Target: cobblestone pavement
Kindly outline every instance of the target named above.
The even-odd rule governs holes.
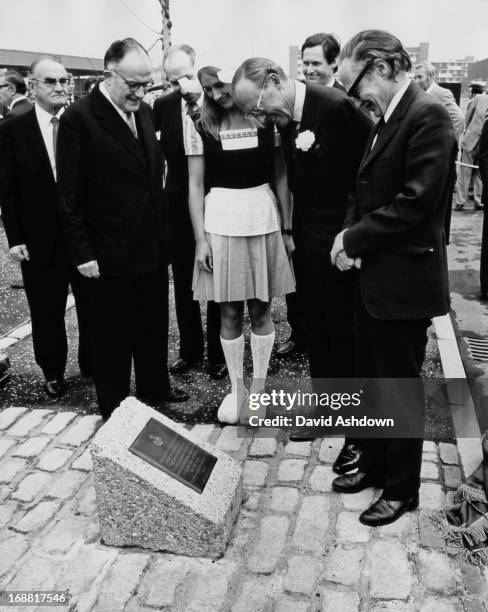
[[[377,529],[364,528],[357,520],[359,512],[369,504],[376,493],[370,489],[354,496],[331,493],[332,463],[342,442],[338,438],[286,444],[281,431],[273,438],[240,439],[235,428],[204,424],[192,425],[194,433],[242,462],[246,495],[225,556],[216,562],[133,549],[108,548],[100,543],[90,456],[86,446],[100,424],[100,417],[45,409],[7,408],[0,413],[0,526],[0,585],[7,590],[71,590],[71,610],[101,612],[165,610],[192,612],[227,610],[234,612],[299,612],[312,611],[335,612],[364,611],[479,612],[487,610],[488,589],[485,575],[479,569],[447,556],[440,538],[428,519],[429,512],[441,509],[462,477],[455,444],[425,442],[420,510],[408,514],[393,525]]]

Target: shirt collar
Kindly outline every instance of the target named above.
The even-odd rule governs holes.
[[[329,87],[333,87],[335,83],[335,76],[332,76],[330,80],[329,81],[326,86]]]
[[[127,113],[117,106],[110,96],[109,92],[108,91],[104,82],[102,81],[99,86],[100,91],[106,98],[116,110],[121,117],[126,121],[128,115],[132,115],[132,113]]]
[[[300,122],[302,117],[306,88],[305,84],[299,81],[294,79],[293,81],[295,86],[295,100],[293,110],[293,121]]]
[[[200,96],[196,102],[199,107],[202,108],[204,99],[204,95],[203,91],[200,95]],[[182,107],[186,112],[187,107],[186,104],[187,104],[186,100],[182,97],[181,96],[181,101]]]
[[[427,88],[426,93],[431,94],[432,94],[433,88],[434,90],[434,84],[436,83],[432,82],[430,86]]]
[[[45,110],[36,102],[35,105],[35,110],[37,118],[39,125],[45,127],[49,125],[53,116]],[[54,116],[59,119],[64,111],[64,106]]]
[[[385,113],[383,118],[385,123],[389,120],[395,109],[399,103],[410,84],[408,79],[404,85],[395,95],[391,101]]]
[[[8,110],[12,110],[13,106],[19,101],[27,99],[26,96],[25,96],[21,94],[18,97],[13,100],[12,101],[8,108],[10,109]]]

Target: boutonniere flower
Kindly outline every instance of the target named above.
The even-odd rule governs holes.
[[[156,131],[156,138],[159,142],[160,141],[161,135],[161,131]]]
[[[306,131],[299,133],[295,141],[296,148],[304,151],[308,151],[312,146],[315,141],[315,136],[313,132],[307,129]]]

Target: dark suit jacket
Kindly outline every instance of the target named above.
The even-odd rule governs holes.
[[[3,220],[8,241],[10,247],[20,244],[26,244],[31,257],[32,266],[41,266],[49,262],[55,250],[62,242],[62,232],[59,213],[59,195],[46,148],[42,136],[33,105],[27,113],[14,116],[1,124],[2,157],[0,189],[0,201],[2,205]]]
[[[354,191],[356,174],[372,124],[370,120],[356,108],[350,99],[339,88],[307,85],[299,133],[311,131],[316,139],[308,151],[297,150],[295,143],[291,142],[292,151],[287,154],[290,187],[293,193],[296,216],[301,226],[300,242],[303,246],[304,264],[308,274],[321,277],[330,259],[330,252],[334,238],[343,226],[349,203],[349,194]]]
[[[144,103],[135,114],[139,139],[135,138],[110,101],[96,87],[91,93],[69,106],[61,117],[57,146],[59,183],[62,195],[62,215],[75,265],[97,259],[102,276],[129,276],[152,273],[167,261],[165,249],[165,233],[166,226],[162,188],[162,162],[160,148],[156,139],[150,107]]]
[[[346,90],[344,86],[336,79],[335,79],[332,87],[344,92],[346,92]]]
[[[6,119],[19,115],[23,114],[27,112],[33,108],[33,104],[27,99],[22,99],[14,105],[11,110],[8,111],[5,116]]]
[[[371,138],[360,166],[357,183],[357,221],[344,235],[344,245],[348,256],[361,256],[360,287],[363,300],[371,316],[382,319],[422,319],[444,314],[449,311],[449,295],[444,227],[446,208],[450,200],[456,147],[452,123],[444,106],[432,96],[428,95],[412,81],[379,136],[371,151]]]
[[[485,206],[488,206],[488,120],[485,120],[481,133],[479,144],[478,160],[479,168],[483,185],[482,202]]]

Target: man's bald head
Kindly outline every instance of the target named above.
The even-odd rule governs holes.
[[[49,113],[55,115],[67,102],[68,97],[69,79],[68,74],[65,68],[61,63],[49,58],[41,58],[33,63],[29,70],[29,85],[31,93],[38,105]]]

